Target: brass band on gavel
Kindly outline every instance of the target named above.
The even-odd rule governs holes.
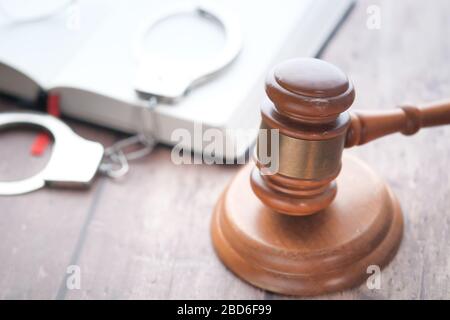
[[[279,132],[277,136],[279,141],[271,141],[270,138],[266,139],[258,139],[257,144],[256,158],[261,166],[267,165],[259,159],[262,152],[266,151],[272,162],[271,165],[276,167],[276,173],[292,178],[308,180],[320,180],[335,176],[339,173],[341,165],[341,158],[345,142],[345,135],[340,135],[327,140],[305,140],[291,137]],[[276,130],[268,127],[266,123],[262,121],[261,130]],[[263,149],[260,143],[266,143]],[[274,147],[274,143],[278,143],[277,147]],[[277,162],[274,166],[273,162]],[[269,138],[272,135],[268,134]]]

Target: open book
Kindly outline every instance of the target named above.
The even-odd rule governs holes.
[[[203,130],[214,127],[220,130],[233,129],[253,129],[259,126],[259,106],[264,93],[264,77],[271,66],[284,59],[296,56],[315,56],[319,51],[352,4],[352,0],[266,0],[212,0],[233,13],[240,24],[243,40],[242,51],[234,62],[222,73],[195,89],[175,104],[159,104],[152,114],[145,112],[147,102],[137,96],[134,85],[138,64],[133,57],[132,44],[134,34],[146,17],[174,1],[140,0],[78,0],[76,12],[62,10],[44,19],[25,23],[11,21],[0,15],[0,91],[31,100],[35,99],[40,89],[60,95],[62,114],[68,116],[129,133],[139,132],[148,127],[160,142],[174,145],[172,134],[175,129],[184,128],[193,133],[195,127],[201,125]],[[179,46],[190,42],[189,34],[203,31],[200,41],[193,41],[191,47],[186,48],[186,54],[192,54],[191,49],[196,49],[198,54],[213,53],[221,46],[220,30],[202,26],[192,19],[184,19],[182,28],[173,19],[172,24],[176,29],[161,26],[160,35],[145,43],[149,53],[168,45]],[[226,150],[223,155],[227,158],[239,158],[245,153],[251,143],[246,136],[245,141],[237,144],[235,150]],[[193,143],[193,151],[202,152],[202,144]],[[72,14],[79,14],[77,23],[71,25]]]

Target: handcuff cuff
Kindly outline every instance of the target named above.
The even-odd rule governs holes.
[[[173,103],[185,96],[190,89],[207,80],[230,65],[240,52],[241,46],[241,37],[238,25],[231,15],[222,9],[208,5],[193,5],[172,8],[146,21],[138,33],[133,46],[134,55],[139,64],[138,73],[136,78],[135,89],[138,95],[148,100],[147,108],[142,109],[153,112],[160,101]],[[129,170],[128,161],[140,158],[150,153],[158,141],[151,132],[145,131],[120,141],[105,149],[100,143],[87,140],[74,133],[71,128],[59,119],[48,114],[26,111],[28,112],[8,112],[0,114],[0,129],[22,125],[33,126],[45,129],[53,135],[54,145],[50,159],[43,170],[31,177],[18,181],[0,182],[0,195],[18,195],[37,190],[45,186],[64,187],[85,187],[90,185],[97,173],[102,173],[110,177],[115,178],[122,176]],[[225,46],[221,53],[197,68],[184,68],[181,73],[178,69],[170,68],[171,63],[166,60],[165,67],[162,61],[148,63],[145,59],[142,46],[143,38],[156,24],[170,17],[186,13],[194,13],[220,24],[224,31],[226,39]],[[133,144],[142,144],[144,148],[125,154],[124,149]]]

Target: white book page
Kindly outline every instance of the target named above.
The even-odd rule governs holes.
[[[106,0],[78,0],[75,6],[65,6],[47,18],[35,21],[25,22],[19,20],[20,16],[8,16],[8,2],[10,7],[14,4],[14,10],[20,13],[18,9],[22,5],[24,14],[28,12],[38,11],[47,0],[33,1],[19,0],[14,3],[10,0],[1,2],[0,13],[0,61],[20,71],[33,79],[41,86],[48,89],[52,80],[82,47],[109,14],[114,5],[114,1]],[[61,0],[61,4],[66,2]]]
[[[175,105],[157,109],[158,111],[178,118],[190,120],[195,119],[212,124],[221,124],[232,115],[255,86],[257,80],[261,79],[295,27],[299,25],[309,6],[314,0],[284,0],[281,6],[280,1],[236,0],[217,0],[208,2],[216,3],[232,12],[241,25],[243,37],[243,50],[230,68],[207,83],[197,88]],[[132,104],[138,104],[138,99],[133,87],[139,64],[133,55],[132,46],[135,34],[146,20],[152,15],[177,1],[136,0],[125,3],[112,14],[90,39],[83,50],[79,52],[54,82],[53,86],[70,87],[87,90],[114,98]],[[179,17],[171,23],[154,30],[155,34],[151,31],[145,45],[149,57],[156,53],[151,50],[162,50],[167,59],[173,58],[170,49],[183,55],[194,56],[191,50],[195,49],[200,56],[206,59],[204,52],[213,53],[222,47],[224,38],[219,27],[205,30],[205,26],[186,17]],[[197,32],[201,33],[201,42],[195,36]],[[165,48],[159,48],[155,41]]]

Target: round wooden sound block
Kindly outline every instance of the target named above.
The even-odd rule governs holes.
[[[222,195],[215,209],[212,224],[212,236],[215,249],[226,266],[243,279],[258,287],[274,292],[288,295],[311,296],[353,287],[365,281],[369,275],[367,269],[369,265],[385,266],[394,256],[401,240],[403,227],[402,213],[398,201],[383,180],[360,160],[344,154],[342,171],[337,179],[338,192],[336,198],[328,208],[313,215],[297,217],[280,214],[270,210],[253,194],[250,184],[250,174],[254,166],[253,162],[240,171]]]

